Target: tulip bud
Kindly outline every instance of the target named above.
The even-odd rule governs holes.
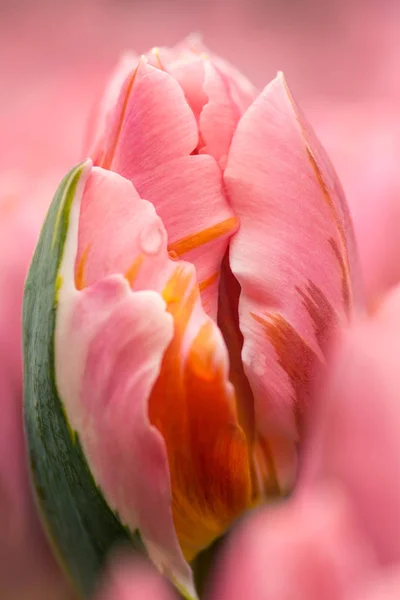
[[[190,564],[197,554],[226,532],[239,516],[259,503],[287,492],[293,484],[302,419],[315,377],[323,368],[327,343],[340,323],[346,322],[354,307],[352,240],[345,203],[322,151],[302,124],[281,77],[271,83],[247,109],[251,93],[231,68],[195,53],[178,61],[157,53],[155,66],[145,57],[125,79],[116,102],[114,81],[111,106],[101,107],[91,160],[73,169],[60,186],[46,220],[26,285],[24,312],[25,383],[26,422],[35,483],[50,532],[74,580],[82,591],[90,594],[108,549],[122,539],[146,550],[153,563],[189,598],[197,597]]]

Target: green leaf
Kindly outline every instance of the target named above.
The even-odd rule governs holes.
[[[69,225],[70,212],[80,179],[90,166],[90,162],[77,166],[63,179],[52,203],[43,227],[26,281],[23,311],[24,387],[25,424],[33,482],[39,507],[42,513],[50,537],[65,569],[71,577],[78,591],[86,598],[91,595],[107,555],[112,546],[122,541],[128,542],[138,549],[144,550],[139,534],[132,535],[121,523],[106,503],[91,474],[81,448],[78,437],[71,429],[57,391],[55,376],[54,336],[56,319],[58,275]]]

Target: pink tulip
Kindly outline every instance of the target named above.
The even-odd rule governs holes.
[[[259,94],[236,70],[191,40],[173,50],[157,49],[133,63],[125,60],[98,106],[90,153],[94,160],[72,171],[61,186],[27,285],[27,405],[37,411],[36,382],[43,372],[35,374],[36,332],[49,327],[35,310],[41,273],[51,272],[55,246],[62,249],[53,291],[57,309],[54,336],[55,382],[73,440],[78,439],[95,481],[112,512],[131,533],[138,532],[154,564],[191,598],[196,596],[189,562],[203,549],[224,533],[244,511],[291,488],[304,418],[315,382],[323,373],[331,341],[362,304],[352,232],[345,199],[329,161],[295,103],[281,74]]]

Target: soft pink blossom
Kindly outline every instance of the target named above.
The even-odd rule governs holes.
[[[281,73],[259,93],[233,66],[208,51],[195,36],[174,48],[155,48],[142,58],[127,55],[119,65],[98,107],[90,129],[89,152],[95,166],[87,162],[80,171],[59,278],[55,348],[56,381],[71,427],[78,435],[92,472],[110,507],[132,531],[138,530],[153,562],[191,596],[195,595],[189,562],[222,533],[247,509],[290,489],[296,474],[298,449],[315,382],[323,374],[332,339],[364,307],[355,244],[346,202],[340,184],[326,154],[294,100]]]

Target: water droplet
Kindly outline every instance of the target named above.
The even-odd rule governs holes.
[[[158,253],[161,249],[163,245],[165,238],[165,231],[163,226],[160,220],[156,219],[153,223],[149,225],[141,232],[139,241],[141,248],[144,253],[153,255]]]
[[[169,250],[168,254],[169,254],[170,259],[174,261],[179,261],[179,257],[178,253],[174,250]]]
[[[260,355],[253,355],[250,362],[251,368],[252,369],[254,374],[259,377],[263,377],[265,374],[267,369],[266,366],[265,357]]]

